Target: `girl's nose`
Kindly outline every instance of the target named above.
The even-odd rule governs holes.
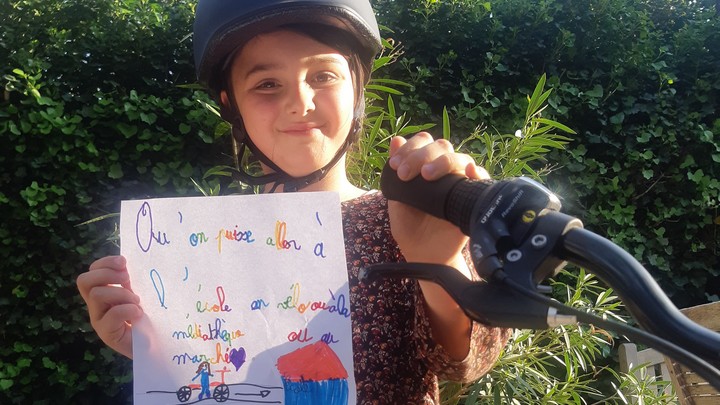
[[[315,108],[314,99],[315,93],[313,88],[306,82],[302,81],[288,91],[287,100],[287,108],[289,113],[304,115],[314,110]]]

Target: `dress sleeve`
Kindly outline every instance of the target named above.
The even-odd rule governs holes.
[[[415,337],[419,346],[419,352],[431,370],[442,380],[448,380],[462,382],[471,382],[477,380],[491,370],[511,335],[511,329],[486,326],[478,322],[471,321],[471,335],[469,352],[465,359],[460,361],[452,359],[444,348],[434,340],[426,309],[426,303],[418,284],[418,294],[416,294],[416,302]],[[465,250],[464,255],[474,277],[476,277],[469,255]]]

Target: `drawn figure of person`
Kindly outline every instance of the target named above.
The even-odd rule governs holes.
[[[202,401],[204,394],[206,399],[211,397],[210,388],[210,377],[214,375],[210,371],[210,364],[206,361],[203,362],[200,364],[192,381],[195,381],[199,376],[200,378],[201,391],[198,398]]]

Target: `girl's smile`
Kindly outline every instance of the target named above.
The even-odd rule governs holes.
[[[313,122],[306,123],[302,123],[291,124],[284,128],[279,130],[279,131],[288,135],[301,136],[312,136],[314,130],[320,130],[319,125]]]

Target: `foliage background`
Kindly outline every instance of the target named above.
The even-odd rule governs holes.
[[[578,132],[567,152],[548,155],[556,170],[547,174],[547,184],[564,198],[565,210],[583,219],[587,227],[616,241],[646,264],[679,307],[717,299],[720,288],[718,259],[720,131],[720,19],[712,1],[630,0],[497,0],[489,2],[465,0],[374,0],[381,24],[393,29],[387,35],[403,45],[404,54],[382,74],[414,85],[394,98],[396,108],[418,122],[440,123],[446,106],[456,142],[479,129],[511,134],[521,127],[528,95],[543,72],[553,89],[548,113]],[[0,73],[4,87],[0,101],[0,136],[5,145],[0,154],[0,311],[3,326],[0,336],[0,403],[124,403],[129,394],[130,364],[104,348],[91,331],[73,280],[96,258],[116,251],[104,236],[112,233],[112,220],[78,227],[78,223],[119,210],[120,199],[196,194],[191,179],[201,179],[208,168],[231,161],[229,140],[217,130],[219,119],[200,103],[206,96],[193,88],[190,30],[194,0],[11,0],[0,3]],[[486,146],[480,141],[466,145],[481,156]],[[214,187],[221,179],[206,179]]]

